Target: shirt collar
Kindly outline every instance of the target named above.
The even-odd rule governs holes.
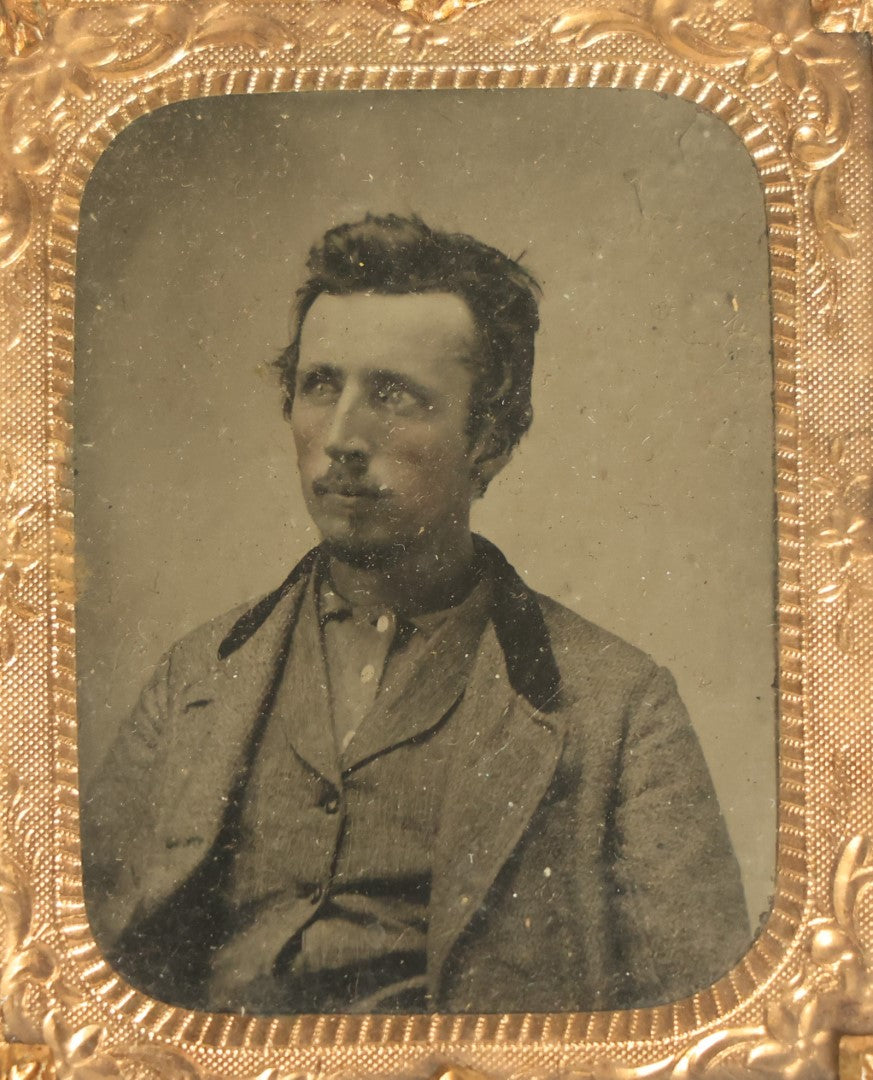
[[[316,570],[314,581],[320,623],[323,627],[331,619],[341,620],[350,617],[367,618],[375,624],[380,617],[387,614],[397,626],[405,625],[429,636],[445,623],[448,618],[458,616],[463,618],[487,611],[492,595],[490,576],[486,573],[480,573],[472,588],[461,601],[444,609],[412,615],[385,607],[369,610],[358,608],[336,590],[330,579],[327,566],[327,559],[321,559]]]

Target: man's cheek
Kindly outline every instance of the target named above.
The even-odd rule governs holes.
[[[464,460],[464,447],[460,436],[452,432],[441,439],[407,440],[398,456],[412,468],[434,475],[454,472]]]

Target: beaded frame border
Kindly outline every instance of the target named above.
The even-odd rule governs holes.
[[[871,4],[820,0],[634,0],[566,6],[551,0],[226,0],[121,0],[2,0],[0,28],[0,339],[5,347],[0,388],[0,659],[3,665],[2,755],[6,788],[0,839],[0,903],[4,933],[0,988],[6,1045],[0,1047],[3,1076],[99,1080],[161,1077],[277,1080],[378,1076],[590,1077],[832,1076],[839,1033],[873,1031],[873,735],[866,727],[873,684],[873,478],[871,274],[873,239],[873,75],[863,33],[873,29]],[[172,101],[217,94],[336,89],[439,89],[604,86],[652,89],[692,100],[730,124],[756,163],[765,196],[771,269],[779,559],[779,842],[776,899],[765,929],[741,963],[714,986],[674,1005],[617,1013],[485,1016],[255,1018],[191,1013],[153,1001],[124,984],[104,962],[89,932],[82,899],[78,838],[70,453],[74,275],[78,209],[85,181],[107,143],[135,118]]]

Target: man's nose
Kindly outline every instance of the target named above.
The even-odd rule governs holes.
[[[337,400],[326,436],[325,451],[334,461],[352,458],[364,461],[369,457],[370,447],[367,432],[367,422],[366,411],[360,395],[353,386],[346,386]]]

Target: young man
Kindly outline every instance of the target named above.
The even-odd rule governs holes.
[[[416,218],[390,216],[337,227],[310,253],[308,279],[298,294],[295,338],[278,362],[307,506],[323,540],[275,592],[196,631],[170,649],[107,758],[102,780],[83,806],[86,888],[94,932],[116,967],[136,985],[164,1001],[215,1011],[550,1011],[637,1007],[681,998],[723,976],[750,942],[739,871],[699,747],[671,677],[642,653],[525,586],[497,549],[470,531],[470,510],[531,424],[530,384],[538,319],[536,283],[518,263],[469,237],[433,231]]]

